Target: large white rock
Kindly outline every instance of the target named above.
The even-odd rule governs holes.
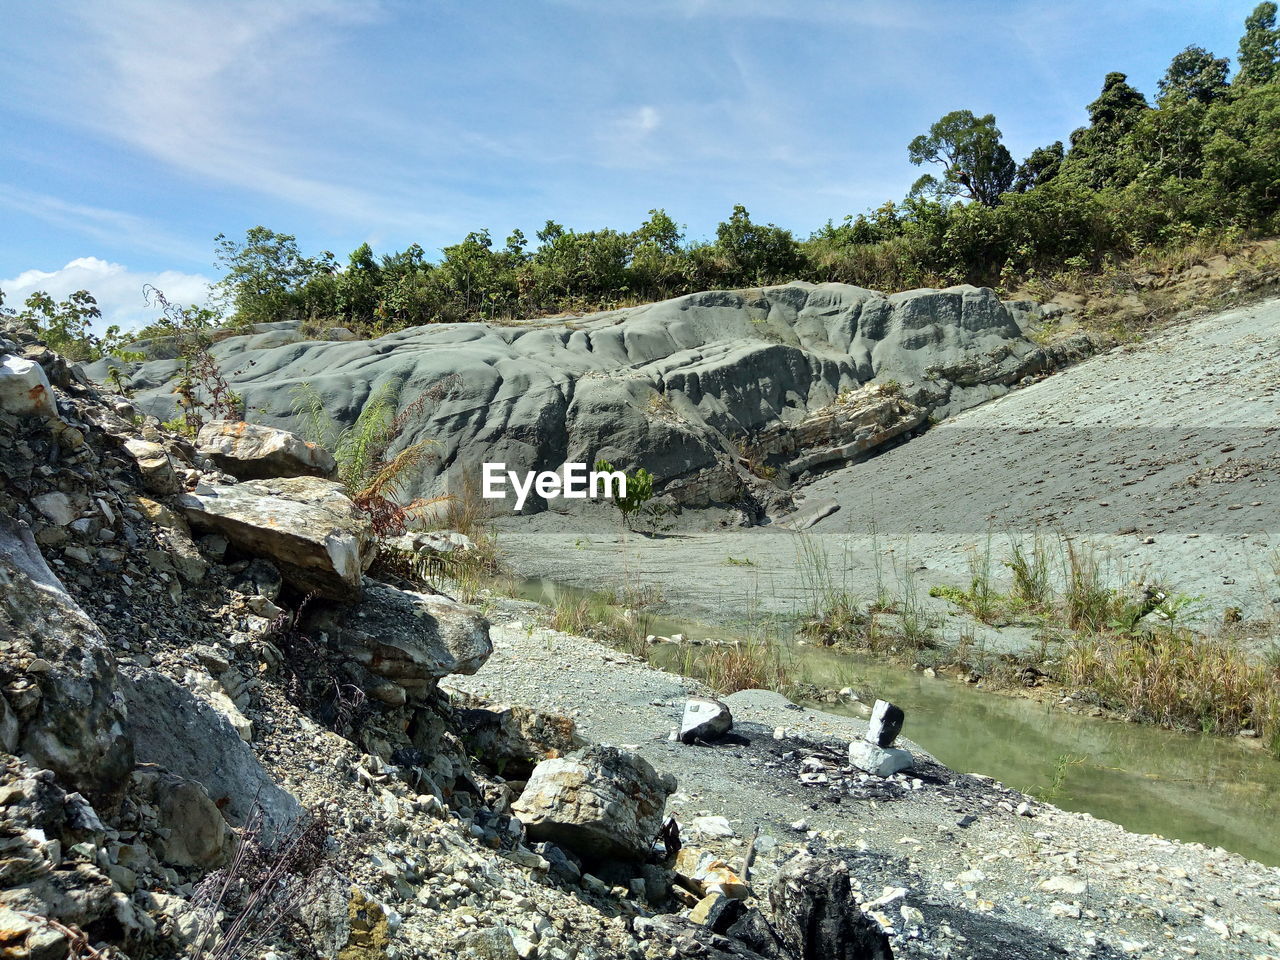
[[[197,437],[197,448],[211,457],[220,469],[242,480],[306,476],[331,477],[336,469],[335,459],[327,450],[288,431],[241,421],[213,420],[203,425]]]
[[[851,763],[860,770],[882,777],[887,777],[912,767],[914,762],[910,752],[900,748],[883,748],[864,740],[856,740],[851,743],[849,749],[849,758]]]
[[[34,361],[13,355],[5,355],[0,361],[0,410],[19,416],[39,416],[50,418],[58,418],[56,404],[49,381],[42,367]]]
[[[644,860],[662,822],[666,799],[677,787],[673,775],[660,775],[638,754],[603,745],[593,745],[569,757],[541,761],[536,767],[519,799],[512,806],[513,813],[524,823],[531,840],[557,842],[587,857]]]
[[[309,476],[232,484],[200,484],[192,493],[180,495],[176,500],[193,527],[221,534],[242,552],[272,559],[286,581],[299,590],[338,600],[359,599],[364,571],[377,553],[371,520],[353,504],[339,484]]]

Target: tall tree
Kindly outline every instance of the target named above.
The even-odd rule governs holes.
[[[1259,4],[1245,20],[1245,32],[1240,41],[1238,55],[1239,69],[1234,83],[1244,86],[1255,86],[1272,82],[1280,73],[1280,31],[1277,27],[1277,3],[1268,1]]]
[[[1149,108],[1144,95],[1129,84],[1125,73],[1111,72],[1106,75],[1099,97],[1088,106],[1090,126],[1075,130],[1071,136],[1071,147],[1063,163],[1062,172],[1073,184],[1094,189],[1124,185],[1130,176],[1128,158],[1124,156],[1121,143]]]
[[[1012,188],[1014,192],[1026,192],[1052,180],[1058,175],[1065,153],[1063,141],[1056,141],[1051,145],[1034,149],[1018,168]]]
[[[1214,57],[1212,53],[1197,45],[1190,45],[1173,58],[1164,76],[1158,83],[1158,100],[1161,107],[1190,102],[1196,102],[1207,105],[1223,97],[1228,89],[1227,77],[1229,68],[1229,59]]]
[[[911,190],[914,195],[933,195],[942,198],[959,196],[993,207],[1013,184],[1017,166],[1003,143],[993,115],[977,117],[969,110],[958,110],[947,114],[931,126],[929,132],[914,138],[908,146],[909,158],[914,165],[931,163],[943,166],[942,179],[927,174],[919,179]]]
[[[316,262],[301,256],[295,236],[277,233],[263,226],[255,226],[247,231],[243,244],[220,234],[215,238],[218,262],[227,273],[215,286],[220,300],[233,309],[237,320],[246,323],[292,319],[301,306],[301,284],[314,273]]]

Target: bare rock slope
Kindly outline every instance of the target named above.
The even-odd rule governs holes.
[[[1030,302],[1002,303],[990,289],[965,287],[884,295],[848,285],[796,283],[754,291],[699,293],[664,302],[584,316],[502,325],[479,323],[416,327],[364,342],[305,341],[295,325],[275,324],[219,341],[212,350],[232,388],[243,395],[251,421],[303,432],[295,406],[297,385],[310,383],[338,423],[351,424],[368,398],[391,383],[402,410],[426,392],[433,396],[410,420],[399,444],[433,439],[438,454],[409,485],[411,494],[436,493],[475,477],[482,461],[505,462],[512,470],[543,470],[604,457],[625,468],[644,466],[660,478],[676,502],[695,506],[744,499],[753,479],[739,467],[746,436],[783,475],[845,458],[919,425],[930,412],[940,417],[1001,395],[1021,379],[1054,365],[1057,360],[1024,336],[1019,322],[1039,314]],[[140,407],[167,420],[176,410],[172,385],[181,368],[178,359],[158,359],[126,366]],[[857,396],[857,391],[873,380],[905,388]],[[89,368],[95,378],[106,376],[106,362]],[[535,499],[524,511],[535,512],[546,504]]]

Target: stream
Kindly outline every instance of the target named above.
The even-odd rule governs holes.
[[[829,691],[850,687],[868,704],[877,696],[900,705],[907,714],[903,733],[953,769],[990,776],[1020,791],[1035,794],[1063,809],[1083,812],[1118,823],[1131,831],[1222,847],[1269,865],[1280,866],[1280,763],[1257,744],[1070,713],[1038,700],[992,693],[943,676],[934,677],[872,657],[795,643],[785,637],[779,640],[793,661],[795,680]],[[543,579],[524,580],[517,595],[548,605],[567,594],[574,599],[600,598],[591,592]],[[691,640],[735,638],[732,632],[687,621],[653,617],[649,629],[660,636],[682,633]],[[656,666],[679,673],[687,652],[696,658],[707,646],[664,645],[651,646],[650,659]],[[836,715],[867,716],[857,703],[801,703]]]

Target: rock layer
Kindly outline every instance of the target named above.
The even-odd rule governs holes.
[[[480,462],[503,462],[512,470],[554,470],[564,463],[607,459],[626,470],[642,466],[655,474],[675,501],[692,505],[743,499],[753,482],[742,461],[752,459],[751,438],[767,429],[769,466],[801,472],[822,463],[853,457],[922,423],[925,414],[946,415],[1000,395],[1019,380],[1051,365],[1046,353],[1022,335],[1018,318],[1035,314],[1031,304],[1003,304],[991,290],[969,286],[883,295],[851,285],[796,283],[747,292],[716,291],[568,320],[543,320],[505,326],[477,323],[414,327],[365,342],[295,342],[280,329],[224,339],[213,348],[224,376],[263,423],[291,430],[301,427],[290,388],[309,382],[339,424],[351,424],[368,398],[389,383],[397,385],[401,410],[429,391],[435,395],[412,416],[395,449],[430,438],[437,455],[406,480],[405,495],[452,493],[477,482]],[[179,360],[159,359],[129,367],[138,405],[164,419],[174,415],[171,382],[179,373]],[[894,403],[842,409],[851,394],[873,380],[894,387]],[[532,495],[523,511],[544,510],[549,502]],[[92,375],[105,376],[106,362],[89,368]]]
[[[201,483],[194,491],[176,498],[193,527],[219,533],[247,554],[267,556],[277,564],[285,578],[294,588],[340,601],[359,598],[363,573],[376,553],[371,524],[336,484],[308,476],[237,484]]]

